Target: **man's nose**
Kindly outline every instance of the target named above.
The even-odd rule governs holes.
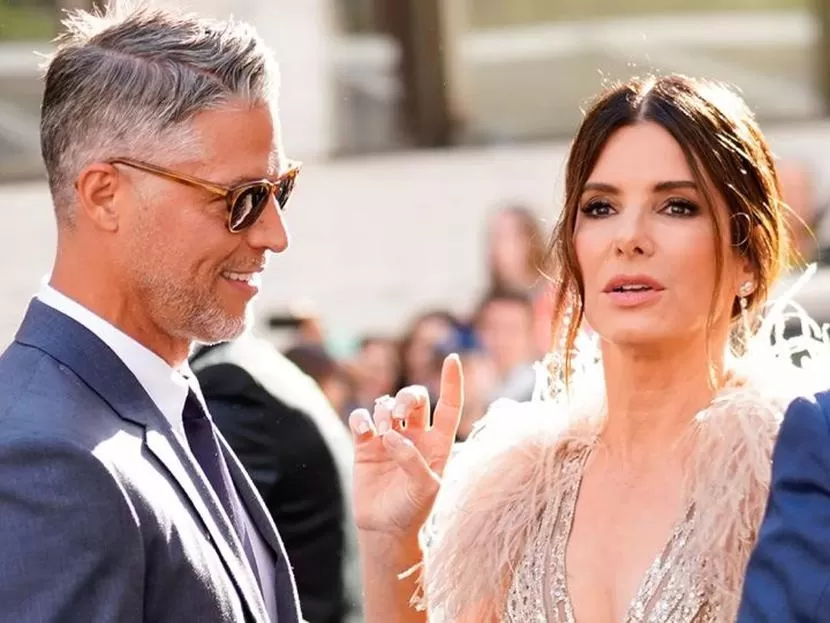
[[[271,196],[266,207],[255,224],[248,229],[248,240],[251,247],[259,249],[267,249],[275,253],[283,252],[288,248],[289,240],[289,235],[284,222],[283,214],[275,199]]]

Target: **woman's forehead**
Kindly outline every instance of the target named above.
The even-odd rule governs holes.
[[[610,136],[602,148],[596,163],[589,176],[589,181],[610,184],[620,187],[627,186],[653,186],[660,182],[669,181],[694,180],[694,175],[682,147],[667,130],[655,123],[647,122],[621,128]]]

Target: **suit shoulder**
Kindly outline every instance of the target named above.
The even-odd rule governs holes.
[[[826,392],[820,392],[810,396],[801,396],[794,399],[788,406],[785,416],[785,420],[796,420],[799,424],[810,425],[824,425],[826,428],[830,423],[830,391]]]
[[[204,374],[209,367],[224,364],[228,366],[235,366],[238,370],[234,375],[241,380],[243,373],[248,381],[261,386],[273,396],[278,396],[283,403],[297,410],[312,414],[315,419],[324,419],[339,420],[314,380],[303,372],[267,341],[250,334],[245,334],[236,340],[222,345],[200,358],[194,367],[196,374]],[[231,370],[227,366],[224,370]]]
[[[787,408],[781,428],[777,445],[780,453],[782,447],[792,446],[796,450],[804,444],[824,443],[830,435],[830,392],[822,392],[809,396],[804,396],[794,399]]]
[[[306,410],[287,404],[282,397],[271,392],[246,369],[235,363],[213,363],[201,369],[196,373],[202,392],[217,423],[230,424],[224,421],[230,419],[233,423],[241,425],[249,419],[258,427],[276,430],[285,427],[316,430]]]
[[[231,397],[239,398],[252,392],[257,388],[258,383],[244,367],[232,362],[216,362],[194,370],[194,374],[199,382],[200,387],[205,399]]]
[[[52,415],[56,410],[56,406],[69,404],[68,399],[80,382],[72,373],[47,354],[35,348],[14,342],[0,355],[0,419],[6,427],[19,416],[27,420],[32,426],[36,426],[39,419],[47,414]]]
[[[826,420],[830,420],[830,391],[823,391],[825,392],[820,392],[814,395],[815,404],[821,411],[823,415]]]
[[[125,443],[130,443],[137,448],[141,445],[142,431],[139,427],[120,418],[104,400],[78,377],[72,370],[36,348],[14,344],[0,357],[0,444],[29,442],[76,448],[81,452],[103,458],[108,455],[116,464],[124,454]]]
[[[194,369],[206,399],[225,400],[238,404],[242,400],[248,400],[250,405],[267,408],[271,413],[279,415],[280,425],[303,429],[324,440],[340,457],[341,461],[351,462],[350,450],[346,455],[338,449],[352,448],[348,430],[330,404],[316,382],[267,342],[247,334],[232,342],[228,343],[201,358]],[[273,418],[271,424],[277,423],[277,418]]]
[[[57,366],[57,362],[43,352],[35,348],[12,342],[0,356],[0,387],[4,388],[0,393],[0,404],[13,404],[17,395],[21,392],[37,386],[33,381],[42,371],[43,367]]]

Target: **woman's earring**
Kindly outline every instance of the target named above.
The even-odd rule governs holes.
[[[570,331],[573,315],[573,307],[569,302],[564,311],[561,322],[559,341],[557,348],[558,353],[560,353],[564,361],[568,345],[568,336]]]
[[[552,351],[546,359],[546,368],[548,376],[548,381],[544,391],[551,396],[558,395],[564,387],[565,371],[568,359],[568,336],[573,320],[573,306],[570,301],[566,301],[563,307],[561,316],[555,328],[558,333],[556,340],[552,347]]]

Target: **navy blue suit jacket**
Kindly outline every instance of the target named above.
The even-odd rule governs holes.
[[[72,621],[88,623],[129,623],[191,621],[210,623],[270,623],[256,580],[243,563],[243,548],[203,475],[162,414],[127,367],[94,333],[65,315],[35,299],[30,306],[16,339],[0,357],[0,620],[21,623]],[[231,450],[223,443],[223,450],[240,497],[277,560],[275,586],[263,588],[277,593],[279,623],[297,623],[300,617],[294,583],[281,540],[255,488]]]
[[[823,392],[810,399],[798,398],[788,408],[774,452],[771,489],[768,505],[755,549],[749,561],[738,619],[739,623],[830,623],[830,392]]]

